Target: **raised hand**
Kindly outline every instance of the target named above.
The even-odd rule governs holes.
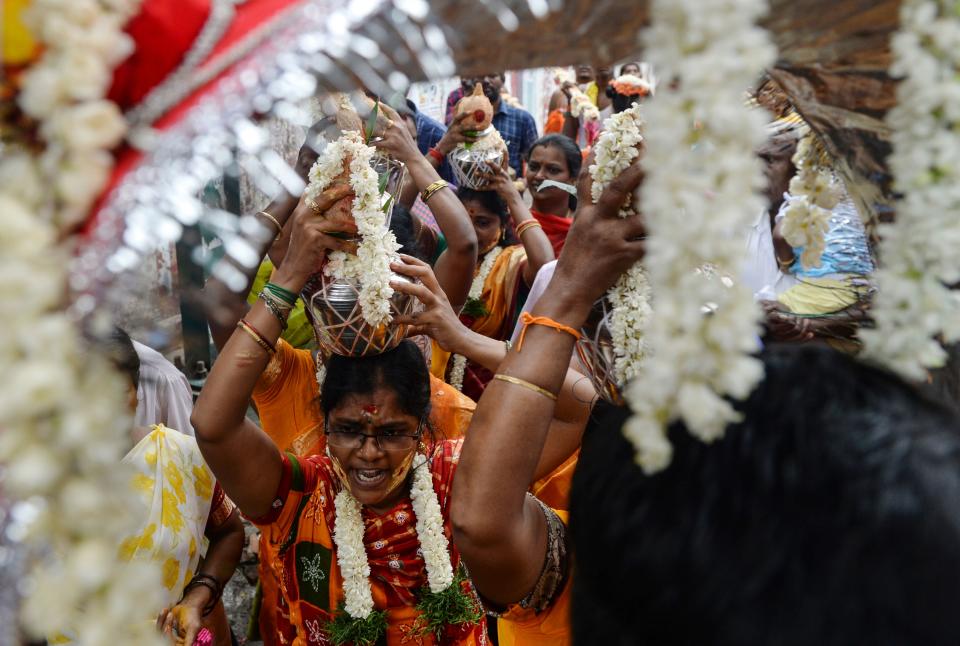
[[[466,134],[467,130],[462,123],[470,116],[469,113],[462,113],[454,117],[446,132],[436,146],[437,150],[444,155],[449,155],[459,144],[475,142],[477,138]]]
[[[638,159],[609,184],[596,203],[592,203],[591,193],[592,181],[588,173],[582,173],[578,189],[579,205],[552,281],[585,303],[591,304],[605,293],[625,271],[644,255],[646,232],[642,215],[620,218],[619,210],[639,185],[644,175]]]
[[[336,250],[355,253],[357,243],[331,235],[343,232],[343,223],[338,219],[325,218],[331,207],[346,199],[351,189],[347,187],[333,187],[318,200],[316,209],[307,204],[303,197],[293,213],[289,246],[273,282],[297,292],[302,288],[308,278],[322,268],[329,251]]]
[[[414,296],[423,303],[425,309],[421,312],[399,317],[395,321],[396,323],[410,325],[408,336],[426,335],[434,339],[444,351],[453,352],[461,345],[467,328],[461,323],[440,286],[429,264],[407,255],[401,255],[402,262],[392,263],[390,268],[397,273],[410,278],[417,282],[394,282],[390,285],[397,291]]]
[[[407,164],[422,156],[413,137],[399,114],[389,106],[381,103],[379,108],[389,120],[386,127],[381,136],[371,141],[375,147],[395,159]]]

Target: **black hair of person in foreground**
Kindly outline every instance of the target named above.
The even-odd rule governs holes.
[[[767,376],[741,408],[745,418],[711,446],[700,442],[676,424],[669,433],[675,452],[670,468],[649,478],[633,463],[634,450],[619,431],[630,411],[609,407],[595,414],[585,438],[571,496],[571,530],[578,563],[572,602],[575,644],[846,646],[855,645],[923,646],[960,643],[960,424],[956,417],[890,374],[823,347],[774,347],[762,354]]]

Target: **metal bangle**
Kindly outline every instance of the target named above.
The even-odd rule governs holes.
[[[520,386],[538,394],[542,395],[554,401],[558,399],[557,395],[539,386],[528,381],[500,373],[494,375],[493,379],[509,383]]]
[[[262,300],[269,311],[276,317],[280,324],[283,332],[287,329],[287,317],[289,316],[290,308],[288,307],[283,307],[277,302],[273,296],[264,291],[260,291],[257,295],[258,299]]]

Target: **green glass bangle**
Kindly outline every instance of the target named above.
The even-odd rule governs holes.
[[[264,289],[276,296],[283,301],[292,306],[296,303],[298,297],[296,294],[286,289],[269,282],[265,284]]]

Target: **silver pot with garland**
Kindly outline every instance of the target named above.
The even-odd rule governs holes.
[[[489,182],[484,176],[489,172],[488,164],[499,166],[503,163],[504,155],[502,150],[493,148],[479,146],[475,143],[470,144],[461,144],[450,153],[447,158],[449,162],[458,186],[464,187],[474,190],[485,190]],[[478,142],[496,131],[492,125],[483,131],[478,133]]]
[[[373,326],[364,319],[359,301],[360,283],[356,280],[335,279],[319,272],[308,280],[301,293],[308,314],[318,343],[324,354],[336,354],[344,356],[359,357],[381,354],[394,348],[407,336],[409,326],[395,323],[396,316],[412,314],[423,309],[420,300],[396,290],[389,300],[391,319]],[[408,277],[392,273],[391,280],[395,282],[412,282]]]

